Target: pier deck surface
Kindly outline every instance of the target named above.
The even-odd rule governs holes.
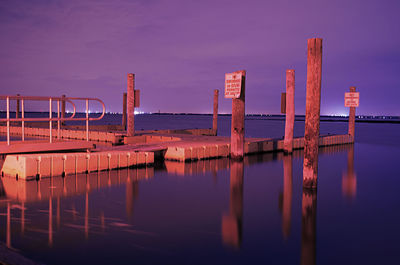
[[[94,148],[95,146],[93,143],[84,141],[56,141],[50,144],[48,140],[30,140],[28,141],[12,141],[12,145],[7,145],[7,142],[0,142],[0,154],[13,154],[30,153],[53,152],[78,151],[85,151]]]

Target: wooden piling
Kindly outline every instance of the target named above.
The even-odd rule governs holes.
[[[127,91],[127,135],[130,136],[134,136],[135,132],[134,123],[134,97],[135,91],[134,93],[135,81],[135,76],[132,72],[128,74]]]
[[[218,104],[219,90],[217,89],[214,90],[213,107],[213,131],[216,136],[217,134],[218,116]]]
[[[126,130],[127,120],[127,93],[123,93],[123,106],[122,121],[122,125],[124,129],[125,130]]]
[[[285,128],[284,149],[284,153],[292,153],[293,149],[293,135],[295,115],[294,97],[295,89],[295,71],[292,69],[290,69],[286,71],[286,113]]]
[[[231,150],[230,155],[232,159],[238,160],[242,160],[244,155],[244,137],[245,131],[244,127],[245,111],[245,87],[246,71],[242,70],[234,73],[242,73],[242,80],[240,98],[232,98],[232,111],[231,134]]]
[[[16,104],[16,118],[19,118],[20,106],[20,101],[21,100],[17,99]],[[17,94],[17,96],[20,96],[20,94]]]
[[[355,132],[355,107],[351,107],[350,106],[349,115],[348,133],[348,134],[354,137],[353,138],[354,140]],[[350,86],[350,92],[356,92],[356,87],[352,86],[351,88]]]
[[[304,136],[304,152],[303,175],[303,188],[317,189],[318,160],[319,132],[320,114],[321,83],[322,61],[322,39],[318,38],[308,39],[307,75],[306,102],[305,135]]]

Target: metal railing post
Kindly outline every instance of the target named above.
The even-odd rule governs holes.
[[[9,108],[10,106],[9,97],[6,98],[7,112],[7,145],[10,145],[10,113]]]
[[[49,131],[50,129],[49,135],[50,139],[50,143],[52,143],[52,98],[49,98]]]
[[[57,138],[59,141],[60,137],[60,100],[58,100],[57,103],[57,119],[58,117],[57,124]]]
[[[89,106],[89,102],[87,98],[86,101],[86,137],[88,142],[89,140],[89,111],[88,113]]]
[[[21,126],[22,124],[22,141],[26,140],[23,138],[25,138],[24,135],[24,125],[25,127],[24,120],[24,99],[21,99],[21,109],[22,121]]]

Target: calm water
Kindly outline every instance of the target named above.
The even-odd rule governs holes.
[[[356,124],[356,144],[320,149],[318,185],[318,193],[302,193],[302,172],[303,152],[298,150],[291,156],[272,154],[248,156],[243,163],[234,163],[227,159],[209,160],[192,163],[166,162],[153,168],[126,169],[117,171],[95,173],[25,182],[2,177],[3,190],[0,205],[0,240],[30,259],[47,264],[303,264],[400,264],[400,196],[398,191],[400,184],[397,164],[400,156],[400,145],[397,138],[400,133],[400,124],[369,124]],[[202,128],[211,126],[211,116],[143,116],[136,118],[137,127],[142,129],[185,128]],[[247,137],[282,137],[284,122],[249,118],[246,122]],[[347,124],[338,122],[330,123],[321,123],[321,134],[346,132]],[[229,135],[229,117],[221,117],[219,131],[221,135]],[[301,135],[304,128],[304,122],[295,122],[295,135]]]

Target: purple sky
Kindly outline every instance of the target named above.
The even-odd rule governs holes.
[[[296,114],[305,114],[305,90],[307,38],[323,37],[323,61],[321,114],[348,114],[348,109],[344,107],[344,94],[353,84],[360,93],[360,105],[356,114],[389,115],[400,115],[399,101],[400,95],[400,1],[370,0],[265,1],[171,0],[120,0],[116,1],[100,0],[93,1],[77,0],[60,1],[2,0],[0,7],[0,57],[1,63],[0,80],[1,94],[13,94],[53,96],[64,94],[68,96],[98,97],[106,103],[107,111],[122,111],[122,93],[126,91],[127,72],[136,73],[136,88],[141,90],[141,112],[188,112],[211,113],[213,89],[220,88],[220,112],[231,113],[231,100],[223,98],[224,73],[243,69],[247,70],[246,93],[246,113],[280,113],[280,95],[285,89],[285,70],[291,68],[296,69]]]

